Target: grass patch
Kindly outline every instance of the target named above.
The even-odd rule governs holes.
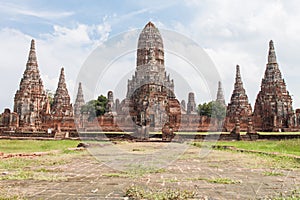
[[[171,178],[167,179],[169,178],[165,179],[161,182],[165,181],[163,182],[171,183],[175,183],[181,181],[176,178]]]
[[[104,177],[115,178],[127,178],[132,177],[128,174],[126,173],[110,173],[106,174],[103,174]]]
[[[143,176],[147,174],[158,173],[162,173],[166,171],[165,169],[161,168],[147,167],[139,165],[130,165],[125,171],[118,173],[111,173],[103,174],[104,177],[117,178],[130,178],[139,177]]]
[[[188,178],[185,180],[190,181],[197,181],[206,180],[204,181],[208,180],[206,178],[198,177],[194,177],[192,178]]]
[[[133,148],[132,151],[145,151],[145,149],[135,148]]]
[[[212,179],[200,177],[195,177],[191,178],[187,178],[186,180],[189,181],[201,181],[203,180],[210,183],[223,184],[236,184],[241,182],[239,181],[234,180],[227,178],[212,178]]]
[[[236,181],[228,178],[214,178],[212,179],[206,179],[207,182],[219,184],[235,184],[240,183],[240,181]]]
[[[300,132],[257,132],[258,134],[263,135],[299,135],[300,133]]]
[[[68,179],[65,177],[59,176],[57,173],[53,174],[54,173],[41,172],[37,172],[29,170],[21,170],[14,172],[10,172],[6,175],[0,175],[0,180],[33,180],[52,181],[65,181]]]
[[[160,173],[166,172],[166,169],[162,168],[150,167],[146,167],[142,165],[134,165],[130,164],[132,165],[128,165],[128,167],[125,171],[125,173],[133,177],[138,177],[143,176],[147,174]]]
[[[300,190],[294,190],[290,195],[286,195],[288,196],[282,194],[282,193],[280,194],[276,197],[269,198],[269,199],[274,200],[299,200],[300,198]]]
[[[40,180],[55,181],[66,180],[66,177],[60,176],[61,169],[59,169],[59,166],[72,162],[73,159],[79,155],[83,155],[83,152],[78,152],[75,154],[59,154],[47,155],[39,157],[15,157],[4,159],[0,159],[0,180]]]
[[[280,172],[271,171],[270,171],[263,172],[263,175],[266,176],[283,176],[284,174]]]
[[[293,155],[300,156],[300,147],[299,149],[300,143],[300,139],[292,139],[290,140],[270,141],[271,140],[265,141],[219,141],[214,145],[227,146],[235,146],[233,147],[249,150],[255,150],[265,152],[277,152],[283,154],[289,154]],[[193,145],[198,147],[202,147],[204,145],[212,145],[212,143],[206,142],[194,142]]]
[[[4,192],[0,191],[0,200],[25,200],[25,198],[23,196],[19,195],[11,195],[7,193],[5,195]]]
[[[0,176],[0,180],[26,180],[33,179],[34,175],[35,174],[31,171],[27,171],[19,170],[21,171],[13,172],[9,173],[8,175],[4,175]]]
[[[141,187],[137,186],[132,186],[128,188],[125,193],[125,196],[130,198],[133,199],[140,199],[155,200],[159,200],[178,199],[183,199],[181,200],[193,198],[195,196],[195,192],[186,190],[178,190],[168,188],[158,189],[145,189]]]
[[[0,152],[7,153],[23,153],[42,152],[54,150],[59,150],[63,151],[69,148],[75,147],[78,145],[79,141],[73,140],[51,140],[47,141],[39,140],[0,140]]]
[[[212,145],[217,145],[221,148],[216,148],[219,150],[228,151],[239,154],[251,154],[254,156],[258,156],[260,161],[259,162],[260,167],[266,167],[280,169],[287,169],[300,168],[300,159],[295,158],[286,156],[282,156],[285,154],[295,155],[299,154],[300,139],[292,139],[294,140],[271,141],[218,141],[217,143],[207,142],[195,142],[190,144],[199,148],[206,147],[211,148]],[[282,151],[278,153],[282,154],[281,155],[269,154],[252,153],[244,152],[243,153],[225,149],[221,146],[233,146],[237,148],[249,150],[253,150],[270,153],[275,152]],[[253,167],[258,167],[256,166],[250,166]]]

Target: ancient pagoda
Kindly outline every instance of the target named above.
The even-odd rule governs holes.
[[[70,98],[66,85],[64,72],[64,68],[61,68],[58,85],[54,96],[53,103],[51,110],[52,115],[57,117],[72,116],[73,116],[73,110],[72,105],[70,102]]]
[[[129,103],[129,111],[133,121],[136,125],[138,129],[147,134],[150,130],[161,131],[164,126],[172,126],[170,120],[176,121],[177,120],[176,116],[173,116],[170,112],[171,107],[177,106],[180,114],[180,103],[175,99],[174,88],[174,82],[166,72],[164,62],[164,50],[162,37],[159,31],[152,22],[148,22],[142,31],[139,36],[138,43],[136,69],[135,74],[133,75],[131,80],[128,80],[128,88],[126,98]]]
[[[19,119],[19,123],[20,127],[26,127],[34,130],[38,129],[41,122],[41,114],[45,108],[47,100],[47,98],[39,71],[38,66],[34,40],[32,40],[27,63],[26,68],[21,79],[19,88],[16,93],[14,99],[14,112],[18,113]]]
[[[190,92],[188,95],[187,111],[187,114],[195,114],[196,116],[197,112],[197,107],[195,101],[195,96],[193,92]]]
[[[113,93],[112,91],[108,91],[107,98],[106,110],[105,109],[106,113],[104,114],[109,115],[116,115],[116,108],[114,100]]]
[[[293,110],[292,105],[292,99],[287,90],[285,82],[282,76],[277,62],[275,50],[273,41],[271,40],[269,43],[268,64],[267,62],[265,73],[261,83],[261,89],[258,94],[256,99],[253,116],[254,120],[254,125],[257,130],[266,131],[280,131],[284,129],[288,130],[292,125]]]
[[[74,105],[74,113],[75,117],[76,117],[80,116],[81,112],[81,107],[85,104],[83,92],[82,87],[81,81],[79,84],[77,93],[76,98]]]
[[[226,116],[226,123],[227,125],[231,124],[235,124],[237,120],[242,124],[240,125],[244,124],[243,128],[246,128],[246,123],[247,125],[248,121],[252,114],[252,109],[250,104],[248,100],[248,97],[244,88],[240,72],[240,67],[238,64],[236,67],[236,75],[235,79],[234,88],[231,97],[230,102],[227,107]]]
[[[226,105],[223,91],[221,81],[218,82],[218,86],[217,95],[216,102],[218,102],[222,105],[224,106]]]

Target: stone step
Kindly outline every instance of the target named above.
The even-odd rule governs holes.
[[[56,132],[54,138],[55,139],[64,139],[66,137],[66,133],[64,132]]]

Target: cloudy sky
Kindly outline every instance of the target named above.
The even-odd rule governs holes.
[[[0,96],[0,109],[13,108],[13,98],[25,68],[31,38],[35,39],[40,72],[46,89],[55,91],[59,74],[59,69],[64,65],[68,88],[73,99],[75,84],[79,72],[88,56],[99,46],[119,34],[129,30],[140,29],[149,21],[153,21],[159,29],[170,30],[181,34],[196,42],[210,57],[220,74],[223,84],[226,99],[228,103],[233,88],[236,63],[241,66],[242,79],[251,104],[254,106],[255,99],[260,87],[260,83],[265,69],[267,59],[268,43],[271,38],[274,42],[279,65],[288,89],[294,100],[294,108],[300,108],[300,92],[299,88],[300,60],[299,54],[300,40],[300,11],[299,1],[290,0],[286,1],[254,0],[249,1],[229,0],[217,1],[209,0],[164,0],[141,1],[127,0],[96,0],[92,1],[66,0],[62,1],[58,0],[49,1],[37,0],[1,0],[0,5],[0,67],[1,71],[0,76],[1,91]],[[197,104],[207,100],[201,92],[196,90]],[[125,59],[123,63],[134,69],[135,59],[133,54],[131,62]],[[109,85],[103,84],[100,91],[104,93],[111,89]],[[171,56],[167,60],[172,63]],[[178,99],[184,98],[182,93]],[[122,98],[120,93],[115,96]],[[214,97],[216,91],[211,91]]]

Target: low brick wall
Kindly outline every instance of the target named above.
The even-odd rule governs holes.
[[[185,132],[184,134],[176,133],[174,140],[179,141],[189,140],[212,141],[220,140],[224,141],[241,140],[245,141],[264,140],[275,140],[296,139],[300,139],[300,134],[287,134],[283,133],[273,134],[254,134],[238,135],[222,133],[223,134],[214,133],[216,134],[205,134],[202,132],[198,134],[192,133],[190,134]],[[111,132],[103,133],[79,133],[74,131],[69,133],[69,138],[80,138],[84,139],[88,138],[101,140],[112,139],[120,140],[124,139],[131,140],[135,140],[134,134],[124,133],[115,133]],[[0,133],[1,138],[9,138],[11,137],[16,138],[20,137],[21,138],[50,138],[48,139],[54,138],[55,134],[53,133],[49,134],[46,132],[21,132],[5,131]],[[162,134],[150,134],[148,138],[158,139],[162,139]]]
[[[15,132],[9,131],[5,131],[0,133],[0,136],[11,137],[37,137],[50,138],[54,138],[54,133],[49,134],[45,132]]]

